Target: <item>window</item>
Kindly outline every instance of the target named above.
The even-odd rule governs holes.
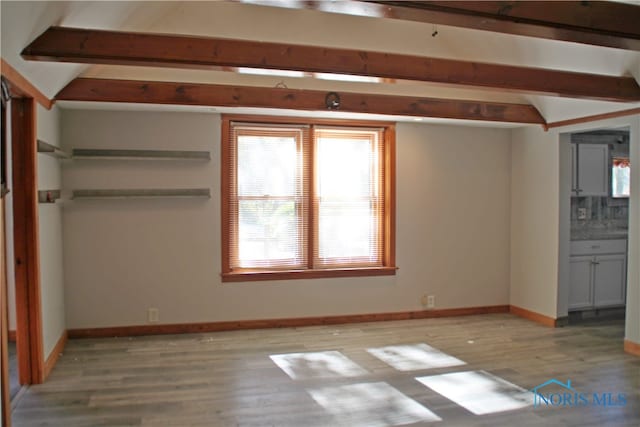
[[[386,123],[368,123],[348,124],[325,121],[311,121],[229,117],[223,117],[222,143],[222,281],[235,281],[395,274],[394,246],[394,127]]]
[[[611,175],[612,181],[612,197],[617,198],[626,198],[630,197],[630,162],[628,158],[622,158],[614,157],[612,161],[612,171]]]

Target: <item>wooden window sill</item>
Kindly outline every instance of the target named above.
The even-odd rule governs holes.
[[[296,270],[278,271],[268,270],[257,271],[255,270],[230,272],[221,274],[222,282],[242,282],[255,281],[278,280],[304,279],[327,278],[352,277],[381,276],[390,276],[396,274],[397,267],[366,267],[362,268],[350,268],[328,269],[304,270]]]

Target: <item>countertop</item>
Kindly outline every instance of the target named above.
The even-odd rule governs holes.
[[[628,235],[628,229],[583,229],[581,230],[571,230],[571,241],[588,240],[602,240],[623,239],[627,239]]]

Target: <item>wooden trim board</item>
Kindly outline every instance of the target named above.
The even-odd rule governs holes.
[[[2,409],[0,411],[0,425],[10,427],[11,423],[11,406],[9,372],[8,339],[8,317],[7,288],[6,249],[5,226],[5,198],[0,195],[0,301],[0,397]],[[2,109],[4,114],[5,103],[3,99]],[[0,131],[5,132],[5,128]]]
[[[221,85],[217,84],[90,78],[75,78],[56,95],[56,100],[102,102],[119,102],[152,104],[193,105],[223,107],[248,107],[311,111],[326,111],[327,91],[271,87]],[[376,114],[423,117],[427,117],[537,124],[543,125],[547,122],[533,105],[454,99],[448,99],[349,92],[340,92],[339,111]]]
[[[16,98],[11,100],[11,114],[12,132],[11,145],[12,151],[13,213],[14,257],[12,261],[14,265],[16,300],[17,344],[17,352],[19,360],[19,379],[21,384],[40,384],[44,378],[44,361],[42,337],[40,278],[37,179],[36,105],[34,98]]]
[[[545,326],[552,327],[557,327],[557,319],[552,318],[545,315],[522,308],[517,306],[511,305],[509,311],[510,313],[523,318],[527,319]]]
[[[16,337],[17,333],[16,330],[9,330],[8,333],[8,341],[11,342],[16,342]]]
[[[44,379],[48,378],[53,368],[57,362],[60,356],[63,352],[65,346],[68,339],[68,334],[66,330],[65,330],[58,340],[56,344],[46,360],[44,368]]]
[[[312,326],[402,320],[421,319],[499,313],[509,313],[509,305],[500,305],[496,306],[489,306],[417,311],[386,313],[331,316],[300,318],[229,321],[204,323],[153,325],[143,325],[97,328],[69,329],[68,334],[69,338],[91,338],[106,337],[196,333],[241,330]]]
[[[385,134],[385,151],[384,159],[386,163],[384,167],[386,177],[383,181],[386,196],[384,202],[384,214],[383,219],[385,223],[383,228],[384,232],[383,240],[384,248],[383,252],[385,257],[384,261],[384,265],[389,266],[396,266],[396,239],[397,235],[396,222],[396,190],[397,180],[396,167],[397,163],[396,158],[396,129],[395,125],[389,125]]]
[[[531,37],[634,50],[640,50],[640,32],[637,24],[640,20],[640,12],[635,5],[612,2],[548,1],[542,6],[539,1],[413,1],[369,1],[363,2],[354,2],[354,7],[346,7],[340,2],[319,1],[269,2],[269,6],[275,6],[283,8],[319,10],[323,12],[409,21],[431,25],[428,29],[436,30],[436,25],[443,25]],[[250,3],[263,4],[262,0],[243,0]]]
[[[349,49],[234,39],[211,38],[194,36],[112,31],[63,27],[50,27],[27,46],[22,52],[23,59],[79,63],[206,69],[214,67],[239,67],[344,74],[486,88],[545,95],[619,102],[636,102],[640,100],[640,87],[633,77],[583,73],[578,72],[456,60],[451,59]],[[191,95],[185,91],[181,96],[187,100]]]
[[[51,109],[53,105],[53,101],[47,97],[21,74],[1,57],[0,59],[0,68],[2,76],[11,84],[11,90],[21,97],[26,97],[35,99],[40,104],[47,109]]]
[[[566,126],[596,121],[614,118],[627,116],[636,114],[640,114],[640,108],[635,108],[614,112],[594,115],[573,119],[572,119],[544,124],[545,130],[557,127],[561,127]]]
[[[640,343],[636,343],[632,341],[625,339],[624,342],[624,351],[628,353],[636,356],[640,356]]]

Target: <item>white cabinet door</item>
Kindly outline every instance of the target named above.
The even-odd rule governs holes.
[[[589,308],[593,306],[592,291],[592,268],[593,256],[570,256],[570,277],[569,300],[568,309],[572,310],[584,308]]]
[[[594,267],[594,307],[598,308],[603,307],[624,305],[626,298],[626,256],[623,254],[615,254],[613,255],[600,255],[596,257]]]
[[[578,164],[577,179],[578,195],[582,197],[587,196],[608,196],[608,145],[604,144],[578,144],[577,151]]]

